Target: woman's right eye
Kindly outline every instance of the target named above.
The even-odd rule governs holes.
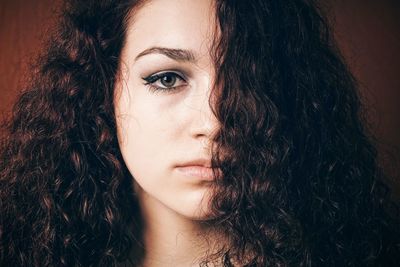
[[[181,75],[175,72],[164,72],[160,73],[157,73],[141,79],[147,82],[144,84],[147,85],[154,91],[160,90],[164,90],[168,91],[176,89],[187,84],[186,80],[182,77],[184,75]]]

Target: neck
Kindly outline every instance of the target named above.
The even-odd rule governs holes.
[[[218,244],[217,240],[220,241],[212,227],[203,222],[190,219],[183,216],[170,209],[155,199],[150,197],[144,192],[140,192],[139,196],[143,222],[143,229],[144,255],[141,267],[173,266],[178,267],[199,266],[204,256],[209,255],[217,251]],[[215,262],[212,266],[219,266]]]

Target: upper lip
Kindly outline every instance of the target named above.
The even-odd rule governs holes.
[[[195,159],[183,162],[184,163],[178,164],[178,167],[193,166],[199,166],[209,168],[211,168],[211,160],[207,159],[199,158],[200,159]]]

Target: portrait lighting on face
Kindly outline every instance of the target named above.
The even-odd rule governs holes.
[[[213,61],[210,54],[215,26],[212,1],[200,1],[193,3],[186,1],[155,1],[144,5],[135,13],[127,27],[126,41],[122,50],[119,82],[116,86],[116,114],[120,147],[125,162],[134,178],[139,196],[145,197],[159,208],[167,209],[189,218],[200,218],[205,215],[198,212],[206,212],[208,200],[206,194],[215,172],[211,167],[211,143],[214,135],[218,129],[218,121],[213,113],[209,102],[215,70]],[[165,4],[169,6],[168,13],[165,9]]]
[[[219,172],[218,168],[212,168],[212,143],[220,124],[212,111],[211,96],[214,92],[215,66],[211,53],[216,28],[213,1],[154,1],[144,5],[134,13],[127,25],[126,39],[121,52],[118,79],[115,90],[115,111],[119,144],[124,161],[133,178],[134,190],[140,206],[144,225],[144,241],[149,253],[146,263],[169,253],[172,259],[192,259],[206,252],[210,247],[206,240],[210,232],[200,221],[209,219],[210,213],[209,205],[213,184]],[[165,260],[165,264],[174,265],[173,261]],[[165,5],[169,7],[166,13]]]
[[[377,161],[376,151],[363,124],[356,83],[337,51],[325,20],[314,2],[307,0],[149,0],[145,1],[129,0],[65,0],[58,27],[38,63],[38,68],[29,86],[17,100],[12,118],[5,123],[6,137],[0,141],[0,266],[125,267],[193,266],[232,267],[275,267],[394,266],[398,263],[400,243],[398,221],[386,208],[394,205]]]

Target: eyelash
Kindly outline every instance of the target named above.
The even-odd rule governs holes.
[[[166,72],[162,72],[150,75],[150,76],[145,77],[141,78],[146,82],[145,85],[149,86],[150,90],[154,92],[159,91],[172,91],[177,89],[187,84],[183,74],[182,75],[172,71],[164,71]],[[176,82],[178,82],[178,80],[182,81],[186,84],[176,86],[166,87],[156,86],[155,83],[160,80],[167,76],[172,76],[176,78]]]

